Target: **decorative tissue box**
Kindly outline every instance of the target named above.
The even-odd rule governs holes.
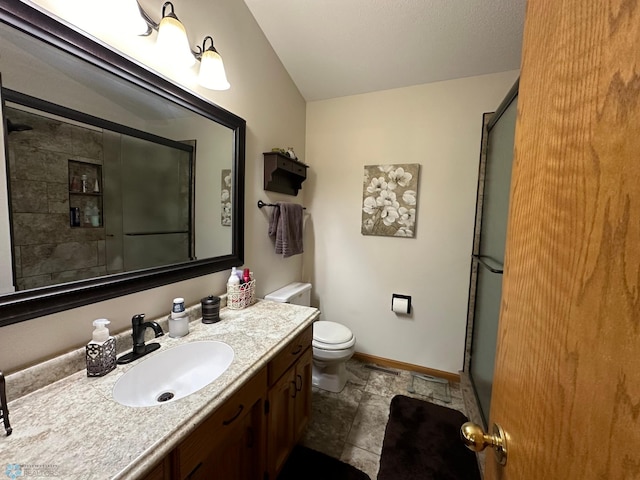
[[[227,307],[230,309],[243,309],[253,304],[255,295],[255,279],[243,284],[235,285],[227,285]]]

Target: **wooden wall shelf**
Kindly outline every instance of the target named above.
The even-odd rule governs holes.
[[[298,192],[306,178],[306,171],[308,166],[301,162],[292,159],[278,152],[264,152],[264,189],[266,190],[297,196]]]

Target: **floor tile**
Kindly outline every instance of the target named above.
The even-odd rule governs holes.
[[[379,455],[381,451],[387,422],[388,421],[391,398],[370,393],[365,391],[360,402],[356,415],[347,438],[347,442],[375,454]]]
[[[397,372],[397,375],[381,371],[373,370],[371,372],[365,390],[367,392],[387,397],[392,397],[398,394],[405,394],[407,391],[407,387],[410,381],[410,372],[392,369],[389,369],[390,371]]]
[[[352,359],[347,362],[347,384],[341,393],[329,392],[313,387],[312,418],[301,443],[306,446],[348,463],[368,474],[372,480],[376,479],[379,466],[379,457],[382,448],[391,400],[396,395],[403,395],[420,399],[460,411],[466,415],[462,392],[459,383],[449,382],[451,402],[446,402],[441,399],[445,397],[443,385],[416,378],[413,385],[415,391],[412,393],[407,390],[411,383],[411,372],[397,369],[389,369],[392,373],[369,368],[367,363]]]
[[[350,429],[355,417],[363,394],[362,390],[348,383],[341,393],[326,392],[317,388],[313,390],[312,405],[312,415],[310,423],[301,442],[303,445],[336,458],[340,457]]]
[[[347,376],[347,381],[352,384],[364,387],[369,379],[371,371],[370,369],[366,368],[366,364],[358,360],[351,359],[346,362]]]
[[[371,480],[376,480],[378,473],[380,456],[372,453],[368,451],[347,443],[341,455],[340,460],[357,468],[368,475]]]

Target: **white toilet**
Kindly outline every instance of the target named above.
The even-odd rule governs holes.
[[[353,356],[355,349],[355,337],[349,328],[336,322],[328,321],[318,321],[313,324],[313,385],[321,389],[337,393],[343,389],[347,381],[346,362]],[[310,306],[311,284],[295,282],[265,296],[265,299],[283,303],[290,303],[300,305]]]

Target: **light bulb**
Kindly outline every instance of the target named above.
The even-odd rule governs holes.
[[[136,0],[111,0],[109,6],[109,12],[113,12],[113,18],[108,19],[116,25],[118,30],[126,32],[132,35],[143,35],[147,32],[149,28],[142,16]]]
[[[156,45],[160,55],[166,60],[179,67],[190,67],[197,61],[191,52],[185,28],[179,20],[174,16],[168,16],[162,18],[158,28],[158,36],[156,41]]]
[[[203,52],[201,59],[201,63],[198,78],[198,83],[206,88],[216,90],[226,90],[230,88],[230,85],[227,79],[222,59],[220,55],[213,49],[208,49]]]

